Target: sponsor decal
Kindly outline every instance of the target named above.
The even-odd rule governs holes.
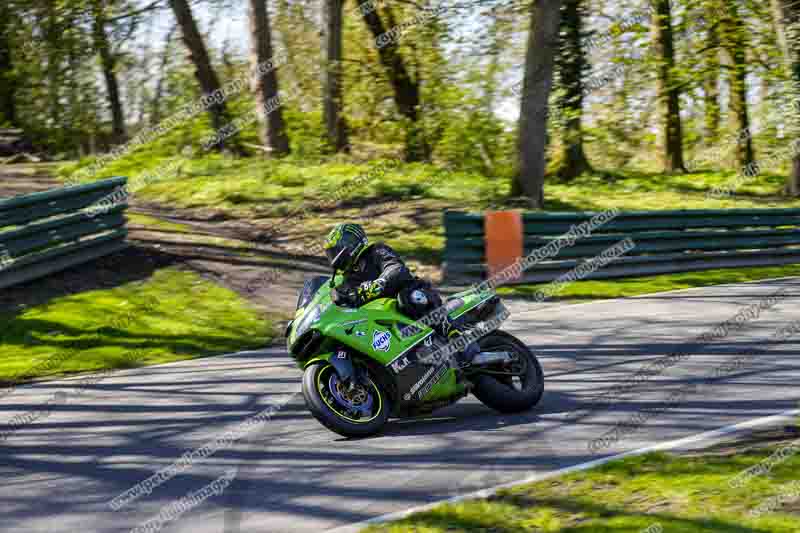
[[[355,334],[358,337],[362,337],[366,335],[366,332],[362,331],[356,331]]]
[[[390,365],[393,371],[398,374],[411,364],[411,361],[406,356],[402,356],[401,358],[394,362]]]
[[[427,379],[431,377],[436,369],[436,367],[430,367],[418,382],[413,385],[409,391],[410,392],[403,397],[407,396],[409,397],[405,399],[410,399],[410,397],[416,393],[425,383]]]
[[[401,332],[403,337],[413,336],[418,334],[422,332],[423,330],[415,326],[416,325],[410,324],[412,325],[407,325]]]
[[[433,339],[431,335],[424,340],[424,345],[428,347],[432,346],[433,344]]]
[[[439,366],[435,376],[426,383],[424,387],[421,388],[417,394],[417,399],[421,399],[425,397],[430,391],[437,382],[442,378],[449,367],[449,366],[445,364],[440,366]]]
[[[391,333],[387,331],[375,331],[373,335],[372,347],[374,351],[379,351],[388,352],[390,348],[391,344]]]
[[[337,358],[340,359],[345,359],[347,356],[347,352],[344,350],[341,349],[337,351]]]

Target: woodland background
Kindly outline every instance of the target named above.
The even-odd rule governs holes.
[[[380,158],[432,162],[509,184],[509,196],[526,196],[529,206],[542,207],[547,182],[566,183],[589,171],[608,177],[619,171],[682,173],[706,169],[732,171],[748,179],[768,171],[786,176],[778,194],[798,195],[800,157],[794,148],[800,73],[799,4],[791,1],[703,0],[607,1],[603,0],[465,1],[413,0],[199,0],[13,0],[0,6],[0,119],[5,127],[21,130],[37,150],[59,160],[79,160],[66,174],[90,167],[79,179],[92,179],[114,172],[113,162],[128,158],[140,172],[162,171],[167,157],[284,158],[302,165],[333,160],[369,161]],[[220,37],[219,26],[238,22],[241,30]],[[175,114],[186,105],[194,105],[195,113]],[[259,68],[272,60],[276,68]]]

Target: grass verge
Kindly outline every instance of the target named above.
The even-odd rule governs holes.
[[[300,206],[312,212],[346,204],[368,205],[392,200],[403,201],[414,198],[445,201],[452,209],[474,209],[522,207],[518,200],[509,198],[510,184],[508,179],[485,176],[478,173],[458,170],[444,173],[434,165],[419,163],[405,163],[392,159],[378,159],[368,162],[333,159],[327,162],[307,161],[292,157],[280,160],[256,158],[231,158],[216,154],[193,158],[177,156],[159,158],[146,152],[131,155],[105,167],[94,180],[123,174],[131,179],[129,186],[139,198],[169,206],[184,207],[213,208],[241,218],[292,213]],[[708,171],[682,175],[669,175],[631,171],[599,172],[584,175],[568,183],[548,182],[545,187],[545,209],[549,211],[605,210],[613,206],[623,210],[645,210],[717,208],[784,207],[800,206],[800,200],[788,199],[780,194],[785,179],[780,174],[766,173],[739,184],[731,196],[715,197],[710,194],[714,189],[735,183],[736,173]],[[59,170],[60,178],[66,179],[92,164],[92,158],[65,164]]]
[[[800,276],[800,265],[787,265],[772,267],[757,267],[734,269],[722,269],[697,272],[670,274],[628,279],[585,281],[577,281],[566,286],[558,293],[547,300],[552,301],[579,302],[644,295],[659,292],[743,282],[792,276]],[[546,284],[500,287],[497,292],[504,296],[531,298]]]
[[[680,456],[658,453],[615,461],[594,469],[503,491],[488,499],[441,506],[396,522],[368,527],[363,533],[442,533],[447,532],[480,533],[640,533],[646,531],[693,533],[789,533],[800,531],[800,493],[788,490],[800,471],[800,454],[787,454],[788,459],[774,466],[769,474],[753,478],[740,489],[728,484],[738,473],[763,461],[778,449],[788,445],[784,444],[754,447],[741,450],[703,453],[695,456]],[[766,513],[754,517],[750,512],[770,503],[776,504]]]
[[[111,289],[90,291],[54,299],[45,304],[0,316],[0,383],[89,371],[155,364],[264,346],[272,340],[272,323],[263,318],[235,293],[207,281],[193,273],[168,268],[157,271],[147,280],[128,283]]]
[[[214,154],[191,158],[173,155],[181,151],[176,149],[159,153],[142,150],[109,165],[95,178],[121,174],[130,176],[134,198],[176,208],[211,209],[248,222],[257,232],[259,227],[267,237],[276,233],[300,249],[308,249],[335,223],[347,219],[362,223],[374,240],[382,240],[398,250],[423,276],[438,280],[444,242],[442,212],[449,209],[477,212],[487,210],[525,207],[517,200],[509,198],[510,181],[461,170],[442,174],[436,166],[418,163],[406,164],[393,159],[377,159],[367,162],[341,157],[320,161],[291,157],[280,160],[253,158],[232,158]],[[707,171],[683,175],[667,175],[634,171],[614,172],[597,171],[566,183],[549,181],[545,187],[545,209],[549,211],[600,211],[613,207],[626,210],[697,209],[771,207],[800,207],[800,200],[786,198],[780,194],[785,179],[780,174],[767,172],[739,184],[730,196],[714,197],[712,190],[735,183],[736,173]],[[777,267],[705,272],[624,280],[574,283],[558,296],[557,300],[581,301],[797,274],[795,267]],[[62,179],[91,164],[91,158],[61,166]],[[537,286],[522,286],[504,289],[506,295],[526,296],[536,292]]]
[[[428,264],[440,264],[443,242],[441,214],[446,208],[477,212],[489,209],[525,208],[517,199],[509,198],[509,179],[488,177],[475,172],[455,171],[444,173],[434,165],[418,163],[408,164],[392,159],[378,159],[367,162],[338,158],[322,162],[292,157],[280,160],[256,158],[232,158],[215,154],[192,158],[172,155],[179,151],[161,152],[142,150],[112,163],[93,177],[97,179],[118,175],[128,175],[135,199],[176,208],[213,209],[234,218],[256,220],[277,231],[292,234],[300,226],[319,232],[333,221],[348,218],[361,221],[366,227],[414,258]],[[800,200],[787,199],[780,194],[784,179],[778,174],[765,173],[739,185],[733,195],[717,198],[710,194],[714,188],[733,183],[736,174],[732,172],[701,172],[684,175],[671,175],[626,171],[586,174],[568,183],[548,182],[545,187],[545,209],[549,211],[599,211],[614,207],[624,210],[646,210],[712,208],[800,207]],[[94,161],[88,158],[61,166],[59,176],[66,180]]]

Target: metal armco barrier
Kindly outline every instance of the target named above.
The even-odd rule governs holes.
[[[581,265],[627,237],[634,241],[636,247],[584,279],[622,278],[726,268],[779,265],[800,263],[800,209],[769,209],[691,210],[621,212],[586,237],[577,239],[573,246],[565,246],[555,255],[530,266],[513,284],[550,282]],[[503,265],[490,265],[495,249],[508,250],[508,241],[522,240],[525,256],[547,244],[600,213],[584,212],[521,213],[522,236],[509,237],[496,227],[497,215],[490,214],[489,237],[505,239],[506,243],[487,243],[486,219],[484,215],[448,211],[444,215],[446,243],[444,255],[444,279],[453,282],[482,280]],[[507,254],[499,254],[504,264],[508,262]],[[508,232],[520,224],[507,224]]]
[[[127,207],[126,199],[114,202],[110,201],[127,182],[127,178],[117,177],[85,185],[72,186],[0,200],[0,289],[38,278],[115,252],[127,247],[124,211]]]

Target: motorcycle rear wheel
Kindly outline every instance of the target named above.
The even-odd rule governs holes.
[[[349,383],[342,381],[331,364],[323,361],[311,364],[303,372],[302,389],[306,404],[313,416],[328,429],[346,437],[365,437],[378,433],[388,420],[390,408],[386,393],[370,377],[365,385],[361,385],[351,388]]]
[[[529,410],[539,403],[544,391],[544,375],[539,361],[526,345],[510,334],[500,331],[494,331],[478,341],[481,351],[509,351],[514,359],[511,363],[499,363],[473,369],[470,379],[474,384],[473,394],[488,407],[504,413],[515,413]]]

